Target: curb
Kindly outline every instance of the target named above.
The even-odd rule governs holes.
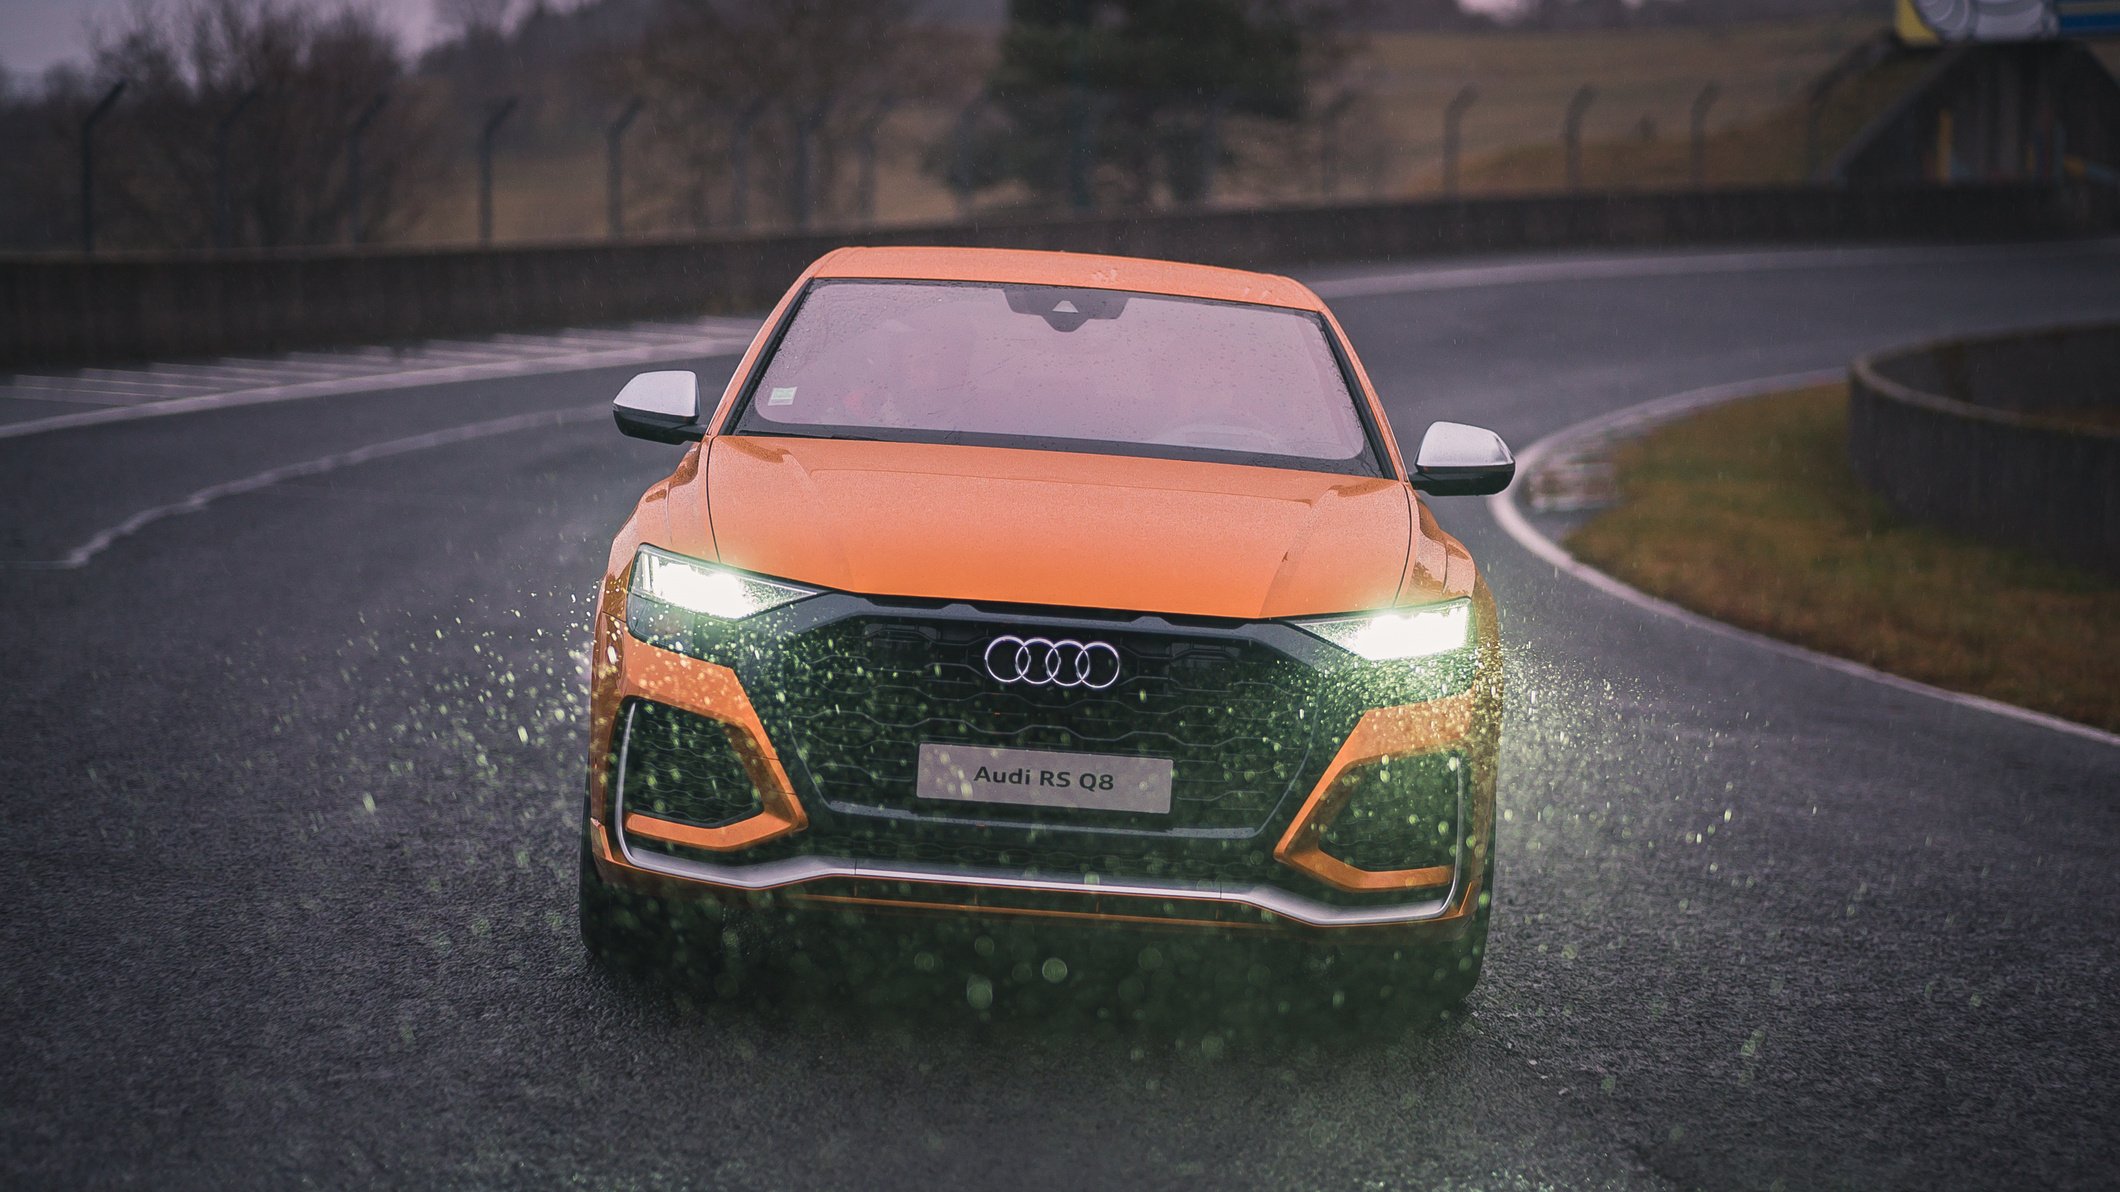
[[[1513,498],[1516,486],[1487,498],[1489,512],[1508,535],[1533,555],[1594,588],[1637,607],[1699,629],[1858,678],[2118,748],[2120,735],[1993,699],[1947,690],[1719,621],[1648,594],[1578,560],[1530,524]],[[1847,376],[1845,368],[1782,375],[1696,389],[1642,403],[1570,426],[1539,439],[1517,455],[1519,473],[1529,481],[1546,459],[1591,436],[1639,432],[1692,411],[1780,391],[1828,383]]]

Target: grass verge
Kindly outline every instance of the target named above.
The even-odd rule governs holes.
[[[1574,555],[1638,588],[1714,618],[1944,688],[1984,696],[2120,732],[2120,692],[2112,662],[2120,656],[2120,582],[2031,556],[1967,540],[1899,517],[1859,482],[1846,459],[1846,386],[1836,384],[1724,405],[1658,428],[1614,450],[1621,500],[1567,536]]]

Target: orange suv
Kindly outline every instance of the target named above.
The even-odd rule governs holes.
[[[641,374],[621,391],[613,412],[624,434],[686,447],[673,473],[647,490],[614,542],[594,618],[592,730],[580,891],[582,936],[597,957],[714,953],[727,937],[716,925],[688,935],[687,903],[1053,919],[1298,935],[1383,960],[1405,985],[1459,999],[1478,978],[1490,907],[1501,679],[1495,604],[1467,551],[1435,522],[1422,495],[1495,493],[1513,477],[1510,453],[1491,431],[1437,422],[1408,468],[1359,361],[1319,297],[1285,277],[1150,260],[1046,252],[852,247],[828,254],[796,280],[711,406],[688,371]]]

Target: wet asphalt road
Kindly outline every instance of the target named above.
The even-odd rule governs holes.
[[[621,439],[600,415],[350,466],[151,523],[75,571],[26,570],[142,510],[266,468],[489,418],[604,403],[631,369],[464,384],[168,418],[0,443],[0,811],[6,823],[0,978],[0,1184],[76,1186],[579,1184],[585,1186],[1756,1188],[2111,1185],[2120,1169],[2120,749],[1882,687],[1662,620],[1552,573],[1496,530],[1480,501],[1439,500],[1438,517],[1474,549],[1502,598],[1513,665],[1493,953],[1462,1018],[1332,1007],[1266,955],[1151,939],[965,938],[902,929],[806,942],[733,1002],[688,979],[613,980],[586,966],[573,924],[586,616],[611,531],[676,451]],[[1409,444],[1432,417],[1486,423],[1520,444],[1596,413],[1688,388],[1840,364],[1861,349],[1958,330],[2120,314],[2120,248],[2075,245],[1776,256],[1751,263],[1547,258],[1524,270],[1335,300]],[[1064,983],[1014,979],[1054,954],[1071,963]],[[980,974],[999,986],[984,1014],[965,995]]]

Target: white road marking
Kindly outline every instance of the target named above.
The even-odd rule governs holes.
[[[359,362],[349,361],[332,364],[286,360],[234,357],[221,362],[223,366],[232,369],[248,369],[262,375],[285,379],[319,379],[373,372],[374,368]]]
[[[492,337],[496,343],[526,346],[534,349],[552,345],[555,349],[574,348],[605,348],[619,346],[637,345],[646,342],[666,342],[679,337],[608,334],[590,331],[573,331],[540,336],[505,333]]]
[[[283,354],[287,361],[331,364],[384,361],[389,361],[404,356],[404,350],[378,346],[373,346],[339,351],[293,351]]]
[[[168,362],[153,364],[144,370],[144,375],[167,376],[189,379],[203,384],[220,385],[232,382],[247,383],[262,379],[286,379],[291,374],[275,368],[247,366],[239,360],[225,359],[207,363],[190,363]],[[81,370],[85,373],[93,370]]]
[[[77,386],[51,386],[32,384],[19,384],[0,392],[0,397],[26,400],[97,406],[130,406],[143,399],[138,394],[119,394],[87,389]]]
[[[193,391],[188,396],[148,400],[78,413],[0,425],[0,440],[81,427],[242,406],[463,381],[545,374],[627,364],[641,365],[742,351],[756,331],[756,321],[739,317],[704,317],[694,320],[639,322],[625,328],[571,328],[545,335],[508,335],[480,341],[437,341],[400,348],[360,347],[337,353],[300,353],[281,359],[154,365],[138,375],[144,385],[157,375]],[[2120,254],[2120,239],[2036,245],[1855,247],[1714,252],[1677,255],[1644,253],[1465,265],[1428,265],[1318,280],[1311,288],[1328,299],[1478,288],[1561,280],[1864,267],[1887,263],[1946,263],[2005,255],[2019,256]],[[45,381],[93,400],[96,389],[54,377]],[[0,377],[0,397],[9,396],[8,378]],[[315,377],[315,373],[342,369],[344,374]]]
[[[2120,746],[2120,735],[2007,703],[1933,686],[1721,622],[1648,594],[1582,562],[1530,524],[1516,504],[1512,488],[1488,498],[1488,509],[1501,528],[1533,555],[1590,586],[1627,603],[1696,628],[1855,677],[2109,745]],[[1643,403],[1579,423],[1543,437],[1517,454],[1519,476],[1532,477],[1542,460],[1582,438],[1637,431],[1697,409],[1780,391],[1828,383],[1846,377],[1845,368],[1793,374],[1702,388]]]
[[[137,400],[153,400],[156,393],[174,389],[193,388],[189,383],[175,381],[125,380],[84,375],[71,376],[35,375],[18,375],[11,386],[0,388],[0,396],[14,388],[36,388],[49,390],[124,395]]]
[[[659,336],[654,341],[593,350],[565,350],[550,354],[480,352],[461,362],[433,363],[408,354],[397,368],[365,375],[304,379],[282,378],[286,383],[260,385],[95,410],[0,425],[0,441],[67,429],[328,396],[404,389],[455,382],[538,375],[626,365],[639,365],[736,353],[748,346],[753,330],[734,334],[709,330],[688,340],[668,341]],[[210,370],[216,366],[160,366]],[[0,382],[0,397],[8,396],[8,388]]]
[[[609,404],[600,403],[593,406],[516,415],[373,444],[335,454],[286,465],[197,490],[177,502],[144,509],[99,532],[58,560],[13,562],[5,566],[26,570],[73,570],[82,568],[118,541],[166,518],[198,512],[222,498],[252,493],[289,480],[311,477],[358,464],[527,429],[558,426],[608,416]]]
[[[55,382],[89,386],[103,386],[156,388],[181,387],[197,383],[179,379],[160,379],[151,371],[84,368],[62,375],[20,375],[17,380]]]
[[[409,361],[438,361],[447,363],[482,362],[517,359],[549,353],[531,352],[486,342],[445,340],[429,342],[407,352],[403,359]]]
[[[1739,251],[1678,255],[1639,255],[1573,258],[1446,267],[1428,266],[1324,279],[1309,284],[1321,298],[1332,299],[1561,281],[1843,268],[1865,268],[1883,264],[1944,264],[1981,260],[2004,254],[2020,259],[2052,255],[2080,256],[2086,253],[2115,253],[2120,241],[2104,240],[2046,245],[1922,246]]]
[[[748,340],[756,331],[760,323],[759,318],[747,316],[703,316],[691,319],[641,321],[628,326],[630,330],[653,334],[692,335],[724,335],[739,336]]]

